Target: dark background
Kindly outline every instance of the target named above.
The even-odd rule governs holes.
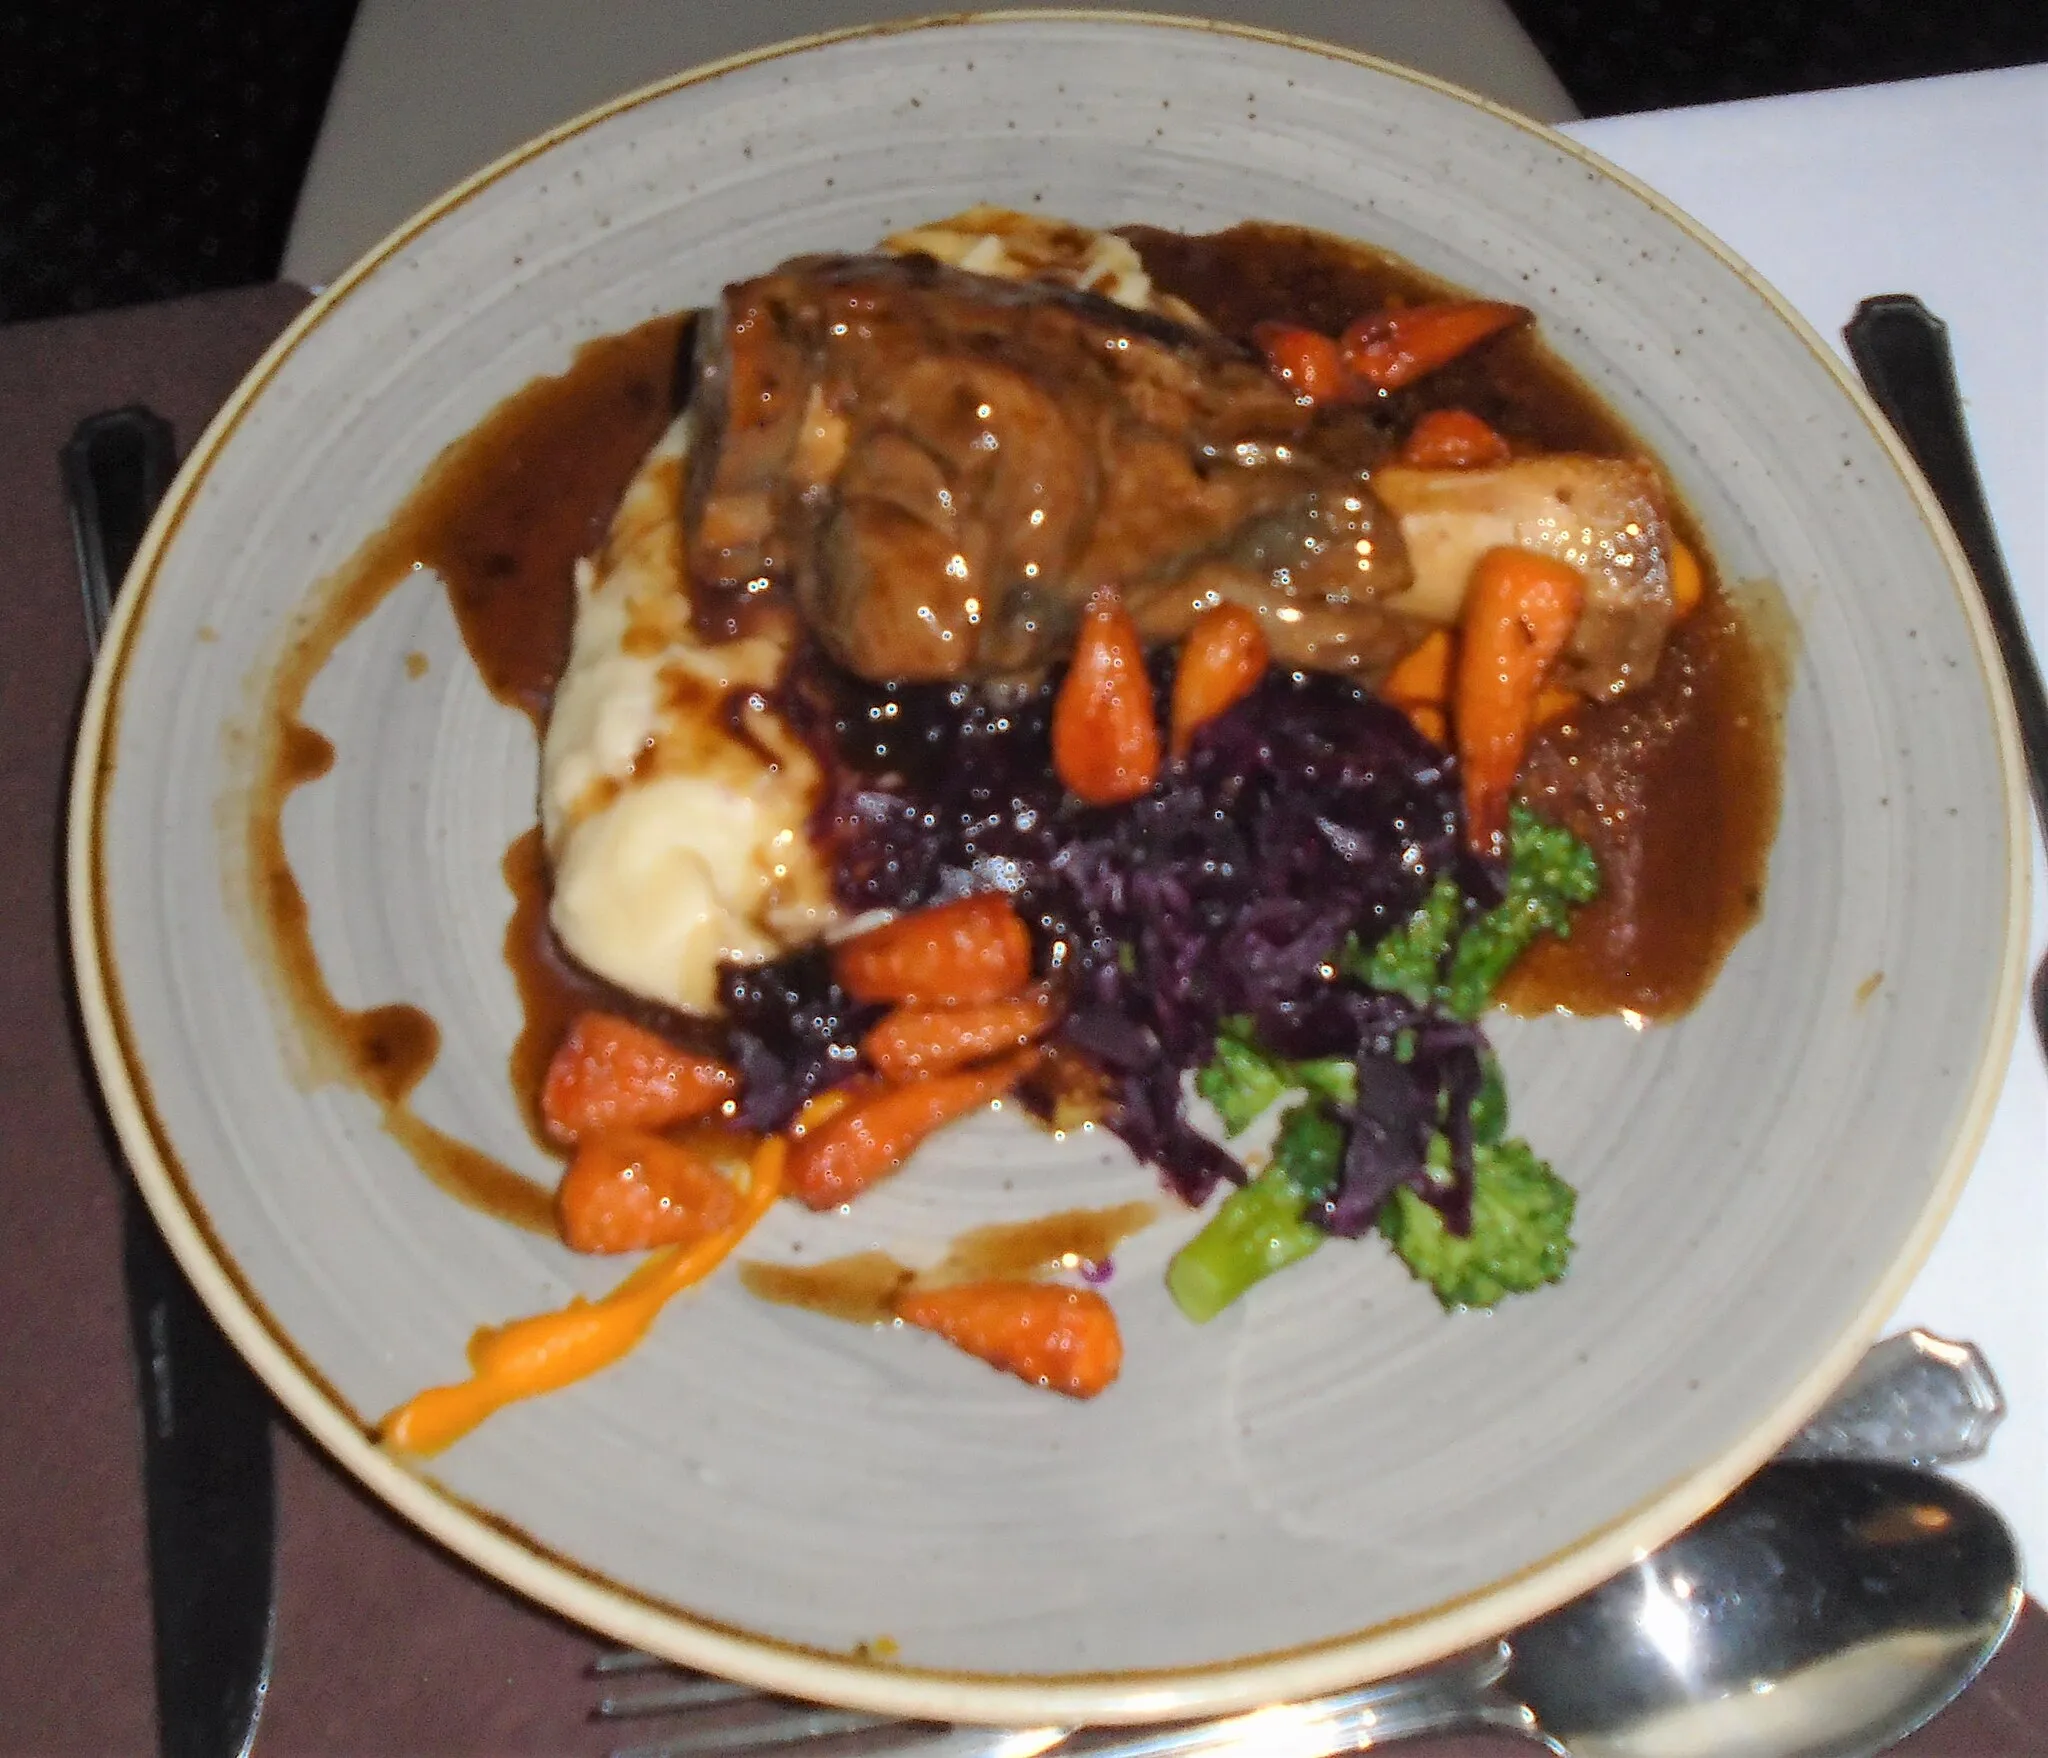
[[[0,322],[81,311],[272,279],[356,0],[0,0]],[[1538,47],[1588,117],[2048,60],[2048,0],[1508,0]]]

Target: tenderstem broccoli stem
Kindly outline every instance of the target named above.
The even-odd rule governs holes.
[[[1166,1274],[1169,1291],[1182,1312],[1195,1323],[1206,1323],[1262,1279],[1313,1253],[1329,1235],[1303,1218],[1309,1197],[1291,1177],[1275,1166],[1229,1195],[1204,1227],[1173,1259]]]

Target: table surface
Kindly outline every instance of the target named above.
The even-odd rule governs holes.
[[[1840,329],[1865,295],[1914,291],[1947,323],[1991,510],[2037,652],[2048,654],[2048,203],[2048,66],[1570,124],[1562,130],[1673,199],[1766,277],[1840,353]],[[1992,1361],[2012,1409],[1989,1456],[1957,1474],[1994,1502],[2015,1526],[2036,1578],[2048,1579],[2048,1095],[2040,1046],[2024,1023],[2002,1096],[1970,1183],[1933,1255],[1901,1306],[1898,1321],[1977,1341]],[[2031,955],[2038,960],[2048,928],[2048,869],[2035,840]]]
[[[0,330],[0,530],[8,534],[7,640],[0,647],[0,805],[16,833],[0,845],[0,1018],[11,1052],[0,1068],[0,1147],[10,1223],[0,1230],[0,1307],[11,1332],[0,1363],[0,1630],[0,1753],[94,1755],[151,1749],[146,1583],[132,1379],[120,1293],[114,1163],[71,1022],[56,861],[69,739],[87,663],[54,454],[76,419],[96,408],[142,399],[171,416],[184,446],[306,296],[282,286]],[[2048,258],[2048,68],[1577,124],[1569,132],[1678,201],[1762,271],[1831,340],[1861,295],[1918,291],[1950,324],[1993,509],[2038,642],[2047,649],[2048,332],[2040,319]],[[594,1640],[507,1596],[403,1530],[281,1426],[279,1598],[275,1673],[258,1755],[598,1753],[607,1741],[586,1719]],[[1899,1318],[1984,1344],[2015,1408],[1986,1459],[1962,1473],[2012,1518],[2038,1567],[2048,1555],[2048,1332],[2040,1312],[2048,1255],[2048,1099],[2039,1047],[2022,1038],[1973,1182]],[[2048,1621],[2034,1611],[1983,1681],[1901,1753],[2006,1758],[2037,1751],[2048,1719]],[[1420,1758],[1477,1758],[1529,1748],[1473,1737],[1418,1744]],[[2037,863],[2035,948],[2048,915]]]

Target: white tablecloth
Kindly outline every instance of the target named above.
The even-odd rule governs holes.
[[[1575,123],[1564,131],[1671,198],[1757,268],[1839,349],[1840,328],[1864,295],[1913,291],[1947,322],[1992,513],[2039,652],[2048,655],[2048,66]],[[2023,1021],[1994,1121],[1958,1210],[1898,1313],[1898,1321],[1977,1342],[1990,1358],[2012,1409],[1986,1458],[1958,1473],[2002,1509],[2018,1530],[2037,1593],[2048,1574],[2048,1088],[2041,1046]],[[2039,959],[2048,927],[2048,872],[2036,846],[2032,956]]]

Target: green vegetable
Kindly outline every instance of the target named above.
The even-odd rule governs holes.
[[[1508,1293],[1530,1291],[1564,1277],[1573,1247],[1570,1232],[1576,1193],[1519,1138],[1476,1147],[1471,1235],[1462,1239],[1450,1233],[1436,1209],[1405,1187],[1396,1190],[1376,1218],[1379,1229],[1417,1278],[1431,1285],[1444,1307],[1490,1307]],[[1432,1168],[1446,1158],[1433,1141]]]
[[[1223,1020],[1212,1059],[1196,1073],[1196,1091],[1216,1108],[1229,1135],[1235,1136],[1290,1090],[1303,1089],[1342,1104],[1349,1104],[1355,1095],[1355,1071],[1347,1059],[1333,1058],[1294,1062],[1275,1056],[1257,1043],[1250,1020],[1241,1016]]]
[[[1493,1052],[1487,1051],[1481,1057],[1481,1084],[1469,1107],[1473,1140],[1477,1146],[1498,1144],[1505,1134],[1508,1121],[1508,1101],[1503,1070]]]
[[[1543,932],[1569,937],[1571,908],[1591,901],[1599,892],[1599,872],[1592,851],[1562,826],[1548,825],[1518,804],[1510,807],[1509,882],[1504,900],[1459,936],[1441,997],[1446,1010],[1463,1019],[1476,1018],[1488,1004],[1496,987],[1517,958]]]
[[[1196,1073],[1196,1089],[1221,1115],[1227,1133],[1235,1137],[1291,1087],[1283,1062],[1264,1051],[1249,1037],[1249,1021],[1226,1020],[1218,1037],[1213,1058]]]
[[[1292,1107],[1282,1118],[1272,1164],[1286,1175],[1309,1198],[1320,1197],[1337,1183],[1347,1141],[1344,1125],[1321,1105],[1311,1102]]]
[[[1366,954],[1350,948],[1344,961],[1347,972],[1376,988],[1400,994],[1418,1006],[1426,1006],[1437,995],[1444,961],[1452,943],[1463,907],[1462,896],[1455,880],[1447,875],[1438,878],[1426,898],[1403,925],[1390,931]]]
[[[1302,1217],[1309,1198],[1277,1162],[1268,1170],[1228,1196],[1200,1232],[1173,1257],[1166,1275],[1167,1287],[1179,1309],[1194,1323],[1206,1323],[1259,1281],[1314,1252],[1330,1236]]]
[[[1458,932],[1463,902],[1454,879],[1442,875],[1410,918],[1367,951],[1351,942],[1340,961],[1346,974],[1423,1006],[1433,1000],[1458,1019],[1477,1019],[1512,964],[1542,932],[1569,937],[1571,909],[1596,897],[1600,886],[1597,864],[1591,850],[1564,827],[1547,824],[1518,803],[1510,807],[1509,871],[1503,903]]]

